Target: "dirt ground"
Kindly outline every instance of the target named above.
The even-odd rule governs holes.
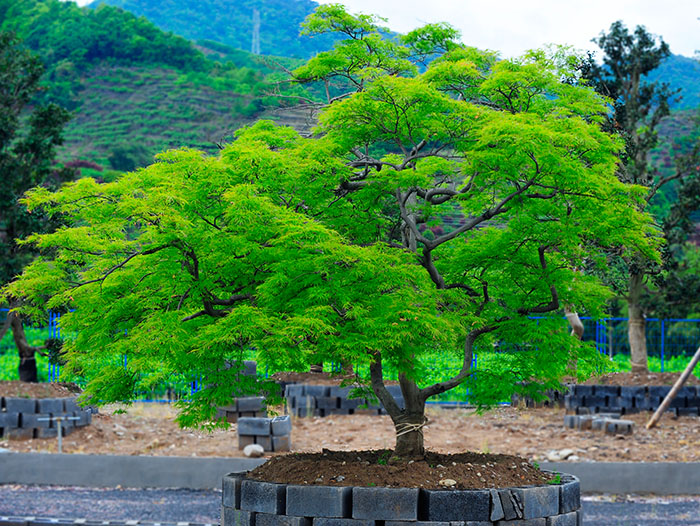
[[[429,423],[425,430],[426,447],[440,453],[482,452],[511,454],[538,461],[546,460],[549,452],[570,449],[568,460],[593,461],[700,461],[700,417],[672,418],[668,413],[653,430],[645,430],[644,424],[650,415],[646,413],[625,416],[636,423],[633,436],[612,436],[592,431],[578,431],[563,427],[564,409],[520,409],[512,407],[501,407],[480,416],[467,409],[444,409],[430,407],[428,411]],[[174,423],[175,409],[167,404],[141,404],[126,408],[126,414],[113,414],[117,406],[103,408],[100,414],[94,415],[92,425],[76,431],[64,439],[64,453],[95,454],[217,457],[238,457],[244,455],[238,449],[235,423],[226,430],[217,430],[211,433],[180,428]],[[388,416],[356,415],[335,415],[330,417],[294,418],[292,437],[294,451],[319,452],[324,448],[335,450],[360,450],[393,448],[393,427]],[[0,441],[0,447],[19,452],[56,452],[57,439],[34,439],[23,441]]]

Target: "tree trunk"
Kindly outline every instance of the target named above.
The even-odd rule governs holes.
[[[405,404],[405,409],[400,411],[396,416],[390,414],[396,430],[396,442],[394,455],[402,459],[416,459],[425,457],[423,429],[426,422],[425,413],[425,402],[416,383],[408,379],[404,375],[400,375],[399,380]]]
[[[14,341],[17,348],[20,360],[18,369],[20,381],[27,382],[38,382],[38,375],[36,361],[36,348],[29,345],[25,333],[23,323],[19,315],[10,312],[11,319],[10,324],[12,329]]]
[[[643,283],[644,273],[631,273],[629,285],[628,308],[628,314],[629,318],[628,327],[628,337],[630,346],[631,360],[631,369],[633,373],[648,373],[648,364],[646,338],[646,328],[645,317],[640,302],[643,289]]]

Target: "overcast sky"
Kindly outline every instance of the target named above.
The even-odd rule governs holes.
[[[651,33],[662,36],[670,46],[673,53],[693,57],[695,49],[700,49],[700,0],[497,0],[493,2],[481,0],[337,0],[333,2],[322,1],[321,3],[344,3],[350,11],[377,14],[388,19],[391,30],[404,33],[428,22],[446,21],[459,29],[466,44],[485,49],[499,50],[504,56],[520,55],[525,50],[549,43],[568,44],[583,50],[596,48],[589,40],[618,20],[622,20],[629,28],[643,24]],[[83,5],[90,0],[79,0],[79,4]]]

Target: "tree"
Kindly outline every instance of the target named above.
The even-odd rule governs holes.
[[[27,190],[39,184],[55,185],[73,176],[74,170],[62,168],[54,165],[55,148],[62,143],[61,130],[69,118],[69,112],[53,104],[39,107],[31,106],[32,99],[41,91],[39,83],[43,68],[39,59],[21,46],[20,42],[12,33],[0,32],[0,173],[3,179],[3,190],[0,194],[0,283],[5,284],[15,277],[31,259],[33,253],[14,243],[16,239],[48,227],[45,216],[28,214],[25,208],[19,205],[18,200]],[[0,330],[0,340],[11,327],[20,358],[19,376],[22,381],[37,381],[35,354],[39,349],[28,344],[21,316],[11,311]]]
[[[649,153],[658,144],[658,126],[662,119],[669,114],[669,101],[678,95],[678,90],[672,90],[667,83],[653,83],[645,80],[644,76],[659,66],[662,60],[670,55],[669,47],[661,38],[657,39],[642,26],[638,26],[632,35],[620,20],[611,25],[609,32],[592,40],[604,51],[603,64],[598,64],[589,58],[584,67],[584,75],[597,90],[614,101],[614,110],[608,119],[608,130],[619,132],[625,138],[625,149],[621,156],[618,178],[624,183],[647,186],[648,190],[641,206],[646,209],[653,198],[662,187],[675,180],[695,176],[695,163],[687,160],[697,158],[697,149],[676,164],[677,168],[674,173],[662,177],[649,163]],[[628,310],[628,336],[631,353],[632,372],[648,372],[645,317],[643,303],[646,282],[651,272],[658,272],[654,262],[635,255],[625,255],[624,262],[629,274],[626,299]]]
[[[306,24],[313,31],[339,30],[348,38],[295,72],[302,81],[338,79],[354,88],[323,109],[317,138],[301,138],[295,131],[264,121],[244,130],[214,158],[188,149],[161,154],[154,165],[102,186],[87,178],[64,186],[58,193],[36,188],[24,199],[30,208],[66,216],[70,225],[51,234],[32,235],[27,241],[48,252],[3,292],[8,296],[27,298],[23,311],[39,316],[45,307],[74,311],[62,317],[63,328],[76,334],[65,346],[69,370],[90,378],[86,394],[103,403],[125,400],[172,372],[206,375],[207,387],[185,402],[178,421],[186,426],[203,422],[240,387],[225,369],[225,362],[240,363],[246,351],[255,348],[258,359],[272,370],[307,370],[309,364],[330,361],[355,365],[365,391],[380,399],[396,426],[396,455],[403,459],[422,456],[426,399],[466,383],[481,408],[491,406],[516,391],[533,395],[559,385],[573,357],[582,376],[603,363],[592,345],[570,337],[559,317],[564,304],[593,315],[601,313],[610,292],[594,277],[575,272],[585,257],[605,266],[604,249],[616,246],[654,258],[658,235],[639,208],[645,189],[615,179],[619,139],[601,130],[608,102],[592,90],[570,81],[576,61],[561,50],[531,53],[518,60],[497,60],[493,54],[456,44],[454,31],[441,24],[411,32],[401,44],[383,37],[373,17],[350,15],[338,6],[320,6]],[[442,382],[425,384],[427,370],[435,355],[453,356],[461,366]],[[465,216],[462,225],[437,234],[425,228],[456,208]],[[402,410],[384,387],[388,368],[396,370],[405,402]],[[434,58],[422,74],[413,61]],[[477,348],[481,354],[479,373],[470,366]]]

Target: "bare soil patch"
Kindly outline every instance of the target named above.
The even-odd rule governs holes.
[[[473,452],[509,454],[539,461],[546,460],[547,453],[554,450],[572,449],[574,454],[567,460],[592,461],[700,461],[700,417],[673,418],[666,414],[655,429],[645,430],[644,425],[650,414],[624,416],[636,422],[633,436],[614,436],[592,431],[581,431],[563,427],[564,409],[499,407],[480,416],[469,410],[430,408],[427,413],[429,422],[425,429],[425,446],[438,454]],[[63,440],[64,452],[90,454],[217,457],[241,457],[235,424],[211,432],[182,429],[174,422],[177,410],[168,404],[146,404],[140,403],[126,408],[126,414],[114,414],[115,406],[107,406],[94,416],[91,425],[77,430]],[[323,448],[347,451],[392,449],[394,445],[394,428],[388,416],[366,415],[334,415],[329,417],[294,418],[292,436],[294,452],[321,452]],[[23,441],[0,441],[0,447],[19,452],[56,452],[56,439],[35,439]]]
[[[459,489],[498,488],[546,484],[553,477],[540,471],[522,458],[509,455],[482,454],[478,453],[446,454],[428,452],[423,460],[408,462],[397,462],[392,460],[392,450],[356,451],[334,451],[324,450],[320,453],[298,453],[276,457],[252,471],[248,476],[258,480],[289,484],[346,486],[419,487],[430,489]]]
[[[660,372],[642,373],[621,372],[617,373],[611,373],[597,377],[593,377],[584,382],[585,385],[604,385],[627,386],[669,385],[673,385],[682,373],[676,372]],[[684,385],[700,385],[700,379],[691,374]]]
[[[80,387],[73,383],[60,382],[56,383],[31,383],[18,381],[0,381],[0,396],[12,397],[35,398],[35,399],[73,397],[78,395],[82,392]]]

